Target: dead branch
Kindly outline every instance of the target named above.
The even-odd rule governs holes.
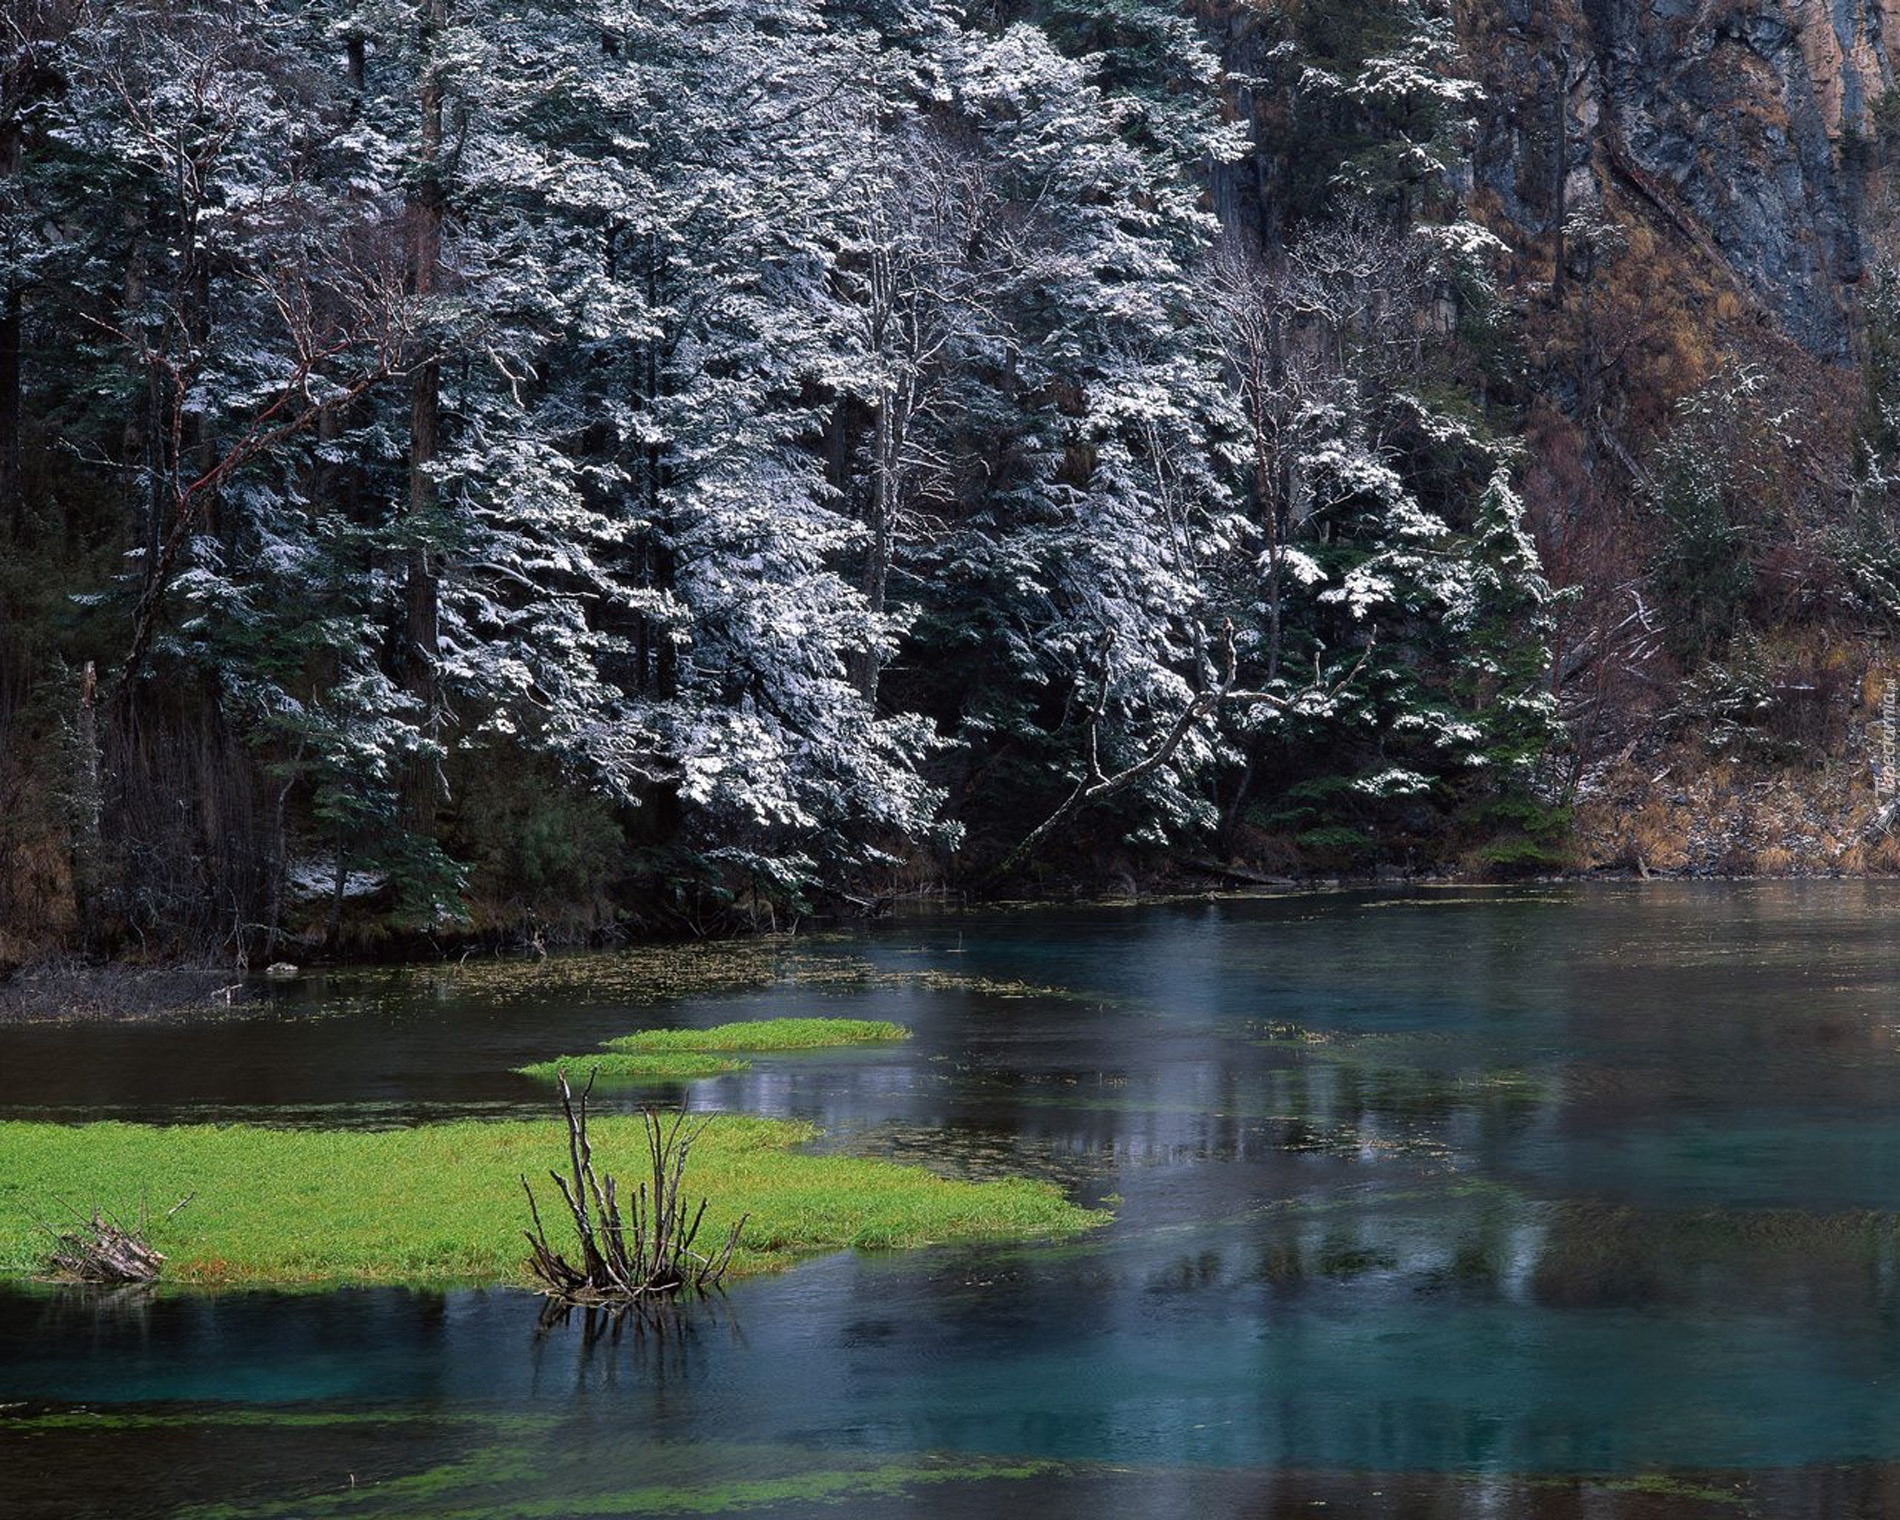
[[[57,1280],[93,1284],[116,1285],[148,1283],[158,1279],[165,1257],[145,1240],[146,1221],[143,1206],[135,1223],[123,1220],[95,1206],[86,1215],[74,1210],[74,1227],[61,1231],[42,1225],[55,1242],[46,1262],[46,1272]],[[170,1208],[163,1217],[170,1219],[195,1197],[195,1190]]]
[[[1337,695],[1358,675],[1373,648],[1369,642],[1350,670],[1329,688],[1317,685],[1290,697],[1262,690],[1241,689],[1237,684],[1237,653],[1232,622],[1224,619],[1222,633],[1221,676],[1216,684],[1196,694],[1153,748],[1136,761],[1111,775],[1103,773],[1099,760],[1099,729],[1106,704],[1106,671],[1096,704],[1090,711],[1086,736],[1088,770],[1065,801],[1010,851],[984,879],[985,886],[1005,878],[1026,861],[1057,830],[1087,807],[1127,790],[1166,764],[1197,725],[1222,706],[1271,706],[1282,711],[1294,711],[1316,696],[1329,698]]]

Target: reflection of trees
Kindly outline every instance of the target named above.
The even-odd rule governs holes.
[[[1436,1200],[1424,1208],[1399,1206],[1373,1196],[1360,1205],[1334,1203],[1309,1210],[1293,1207],[1267,1214],[1253,1256],[1253,1279],[1275,1300],[1298,1296],[1318,1287],[1354,1285],[1407,1296],[1454,1296],[1472,1301],[1519,1297],[1543,1240],[1537,1210],[1507,1198]]]
[[[1671,1257],[1654,1233],[1640,1230],[1631,1211],[1587,1209],[1560,1210],[1532,1276],[1532,1291],[1538,1303],[1557,1308],[1614,1307],[1645,1307],[1681,1302],[1688,1287],[1683,1261]]]
[[[1900,1223],[1890,1214],[1813,1215],[1792,1211],[1665,1213],[1583,1201],[1537,1202],[1498,1189],[1467,1197],[1443,1191],[1403,1198],[1380,1189],[1358,1198],[1333,1192],[1321,1202],[1270,1207],[1255,1215],[1246,1250],[1229,1250],[1223,1285],[1230,1289],[1252,1282],[1277,1299],[1333,1285],[1391,1294],[1517,1301],[1552,1309],[1719,1308],[1724,1312],[1816,1314],[1878,1342],[1900,1325]],[[1150,1273],[1153,1283],[1180,1287],[1203,1278],[1198,1245]]]
[[[1666,1213],[1577,1201],[1548,1208],[1549,1225],[1530,1285],[1537,1302],[1554,1307],[1625,1307],[1684,1304],[1717,1305],[1736,1310],[1813,1313],[1818,1306],[1842,1325],[1861,1320],[1868,1335],[1880,1336],[1900,1318],[1900,1275],[1895,1272],[1900,1223],[1891,1213],[1811,1214],[1791,1210]]]

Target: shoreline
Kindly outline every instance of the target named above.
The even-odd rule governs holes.
[[[806,937],[812,933],[884,922],[918,913],[953,917],[996,912],[1135,907],[1160,903],[1264,896],[1448,890],[1506,891],[1571,886],[1684,883],[1900,882],[1900,872],[1813,870],[1729,872],[1695,866],[1642,870],[1619,865],[1499,879],[1475,873],[1426,872],[1274,878],[1208,868],[1199,886],[1177,878],[1153,879],[1116,892],[1049,892],[1006,898],[967,900],[935,895],[901,900],[892,911],[849,923],[814,924],[803,929],[737,933],[706,940],[611,938],[552,950],[449,942],[427,957],[308,959],[280,977],[192,960],[145,962],[109,959],[90,961],[62,952],[0,969],[0,1028],[96,1024],[126,1026],[175,1020],[250,1016],[270,1009],[272,988],[295,984],[307,976],[437,968],[474,960],[534,964],[592,955],[612,956]]]

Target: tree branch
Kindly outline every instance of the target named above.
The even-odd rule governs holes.
[[[1101,772],[1098,756],[1098,733],[1105,703],[1106,673],[1104,677],[1104,698],[1090,715],[1088,735],[1089,772],[1061,805],[1023,839],[982,880],[984,887],[1006,878],[1029,859],[1052,834],[1085,809],[1125,791],[1167,764],[1196,726],[1224,705],[1268,705],[1285,712],[1297,711],[1315,696],[1330,698],[1338,695],[1361,672],[1373,648],[1370,641],[1350,670],[1329,688],[1316,684],[1290,698],[1270,692],[1237,687],[1237,654],[1232,621],[1223,620],[1221,647],[1221,675],[1218,684],[1194,696],[1156,745],[1138,760],[1109,776]]]

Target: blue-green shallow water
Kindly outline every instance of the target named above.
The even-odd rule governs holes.
[[[37,1513],[160,1513],[221,1495],[252,1507],[301,1492],[374,1513],[662,1511],[749,1495],[756,1512],[1274,1512],[1346,1504],[1366,1513],[1900,1513],[1900,887],[1818,883],[1341,894],[905,922],[800,946],[764,967],[794,979],[642,1007],[595,961],[294,988],[267,1016],[151,1028],[0,1029],[0,1113],[397,1122],[540,1106],[544,1091],[507,1073],[519,1063],[648,1024],[809,1011],[899,1018],[919,1032],[898,1049],[761,1060],[754,1070],[684,1091],[694,1105],[817,1117],[835,1144],[970,1172],[1002,1167],[1054,1177],[1085,1201],[1118,1198],[1116,1223],[1077,1246],[831,1259],[736,1288],[686,1334],[589,1343],[579,1326],[537,1331],[534,1300],[515,1294],[166,1295],[111,1308],[39,1289],[0,1293],[0,1497],[60,1474]],[[184,1420],[136,1428],[44,1424],[73,1408]],[[230,1413],[326,1412],[358,1423],[217,1426]],[[136,1457],[137,1501],[102,1476]]]

